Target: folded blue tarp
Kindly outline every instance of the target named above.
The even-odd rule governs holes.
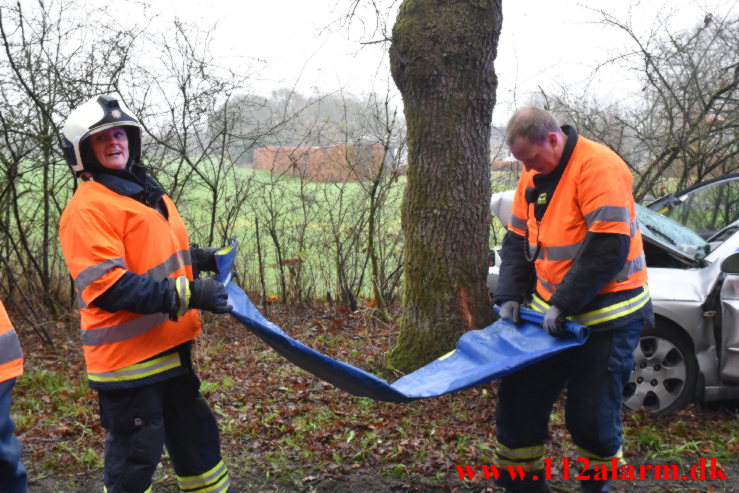
[[[588,337],[588,328],[569,322],[567,324],[568,335],[564,337],[552,337],[541,328],[542,314],[528,310],[522,310],[522,324],[516,325],[501,319],[485,329],[467,332],[460,338],[454,351],[403,377],[391,384],[361,369],[322,354],[291,338],[277,326],[263,316],[240,287],[231,280],[231,270],[236,250],[234,242],[231,247],[218,256],[219,280],[227,284],[229,302],[233,307],[231,314],[277,352],[294,364],[339,388],[354,395],[368,397],[379,401],[404,402],[438,396],[495,380],[571,347],[582,345]]]

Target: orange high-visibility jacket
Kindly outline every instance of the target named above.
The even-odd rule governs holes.
[[[81,316],[82,339],[88,374],[96,374],[114,371],[142,361],[194,338],[202,330],[197,310],[190,310],[176,321],[170,321],[167,313],[137,314],[123,310],[111,313],[94,306],[92,302],[114,284],[126,271],[156,279],[184,276],[193,280],[188,234],[174,203],[165,195],[163,199],[168,212],[168,220],[156,210],[134,199],[117,193],[94,181],[82,182],[60,218],[60,241],[67,265],[75,285]]]
[[[534,185],[533,179],[537,172],[524,170],[518,184],[508,228],[517,234],[528,237],[528,247],[530,255],[534,254],[538,242],[541,246],[535,264],[537,279],[537,291],[547,299],[551,297],[569,270],[581,248],[587,232],[624,234],[630,236],[630,247],[626,263],[621,271],[598,294],[622,291],[644,286],[648,280],[641,233],[638,227],[632,191],[632,177],[625,163],[612,151],[606,147],[579,136],[573,152],[541,221],[537,222],[534,213],[534,203],[526,204],[525,189]]]
[[[0,383],[19,376],[23,374],[23,358],[18,338],[12,324],[1,301],[0,304]]]

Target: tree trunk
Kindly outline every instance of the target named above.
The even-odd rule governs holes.
[[[501,0],[404,0],[394,26],[390,54],[392,76],[403,97],[409,147],[408,176],[402,208],[402,227],[404,235],[404,311],[398,341],[389,356],[388,363],[394,369],[410,371],[432,360],[451,349],[461,333],[488,325],[494,318],[485,282],[487,269],[490,185],[489,150],[490,128],[497,84],[494,65],[502,21]]]

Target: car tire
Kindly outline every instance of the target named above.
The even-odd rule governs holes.
[[[685,335],[676,328],[664,323],[659,323],[653,328],[644,329],[635,352],[635,363],[633,371],[623,393],[623,402],[625,407],[632,410],[645,409],[656,415],[668,415],[686,407],[694,398],[698,372],[696,360],[692,348]]]

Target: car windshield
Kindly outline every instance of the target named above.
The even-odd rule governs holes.
[[[678,195],[671,201],[665,210],[660,211],[666,216],[690,229],[709,241],[719,241],[726,238],[719,238],[721,232],[734,226],[739,220],[739,177],[721,180]]]
[[[637,215],[642,232],[645,236],[673,250],[676,250],[682,254],[697,260],[703,259],[710,251],[710,245],[699,235],[690,229],[665,216],[651,210],[646,207],[636,204],[636,209]]]

